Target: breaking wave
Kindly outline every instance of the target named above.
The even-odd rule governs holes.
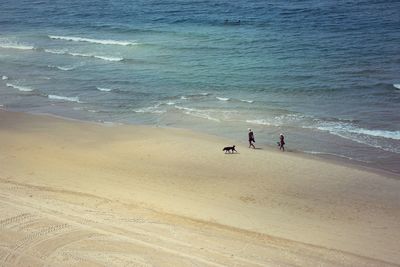
[[[58,66],[48,65],[49,68],[54,68],[64,71],[68,71],[72,70],[76,68],[76,66]]]
[[[36,48],[32,47],[34,46],[21,44],[5,43],[0,43],[0,48],[10,49],[23,50],[33,50]]]
[[[365,135],[370,136],[383,138],[387,138],[396,140],[400,140],[400,131],[377,130],[373,130],[361,128],[355,126],[348,123],[334,123],[326,122],[316,127],[318,130],[327,131],[333,134],[340,134],[342,135],[346,133],[355,134]]]
[[[96,88],[97,90],[105,92],[109,92],[113,90],[109,88],[97,87]]]
[[[30,92],[34,90],[35,89],[30,88],[30,87],[15,85],[10,83],[6,83],[6,86],[11,87],[20,91],[25,92]]]
[[[65,101],[75,102],[79,103],[80,102],[78,97],[70,97],[55,95],[48,95],[48,98],[52,100],[56,100]]]
[[[120,57],[104,56],[90,54],[78,53],[68,52],[63,50],[59,50],[45,49],[44,51],[48,53],[64,55],[67,55],[79,57],[93,58],[102,59],[102,60],[115,62],[122,61],[125,59]]]
[[[217,122],[220,122],[220,120],[210,115],[211,111],[207,110],[202,110],[190,108],[189,108],[176,105],[174,107],[179,110],[183,112],[184,114],[193,116],[201,118],[206,119]]]
[[[61,36],[49,35],[48,37],[51,39],[56,39],[69,41],[80,42],[85,42],[97,44],[110,45],[114,45],[129,46],[136,45],[139,43],[130,41],[107,40],[97,39],[79,37],[65,36]]]

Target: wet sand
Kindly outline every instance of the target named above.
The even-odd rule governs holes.
[[[273,266],[400,266],[400,182],[392,177],[366,170],[268,149],[249,150],[245,144],[237,144],[238,154],[223,154],[222,147],[233,144],[229,140],[186,130],[136,126],[106,125],[65,120],[52,117],[0,111],[0,266],[72,266]]]

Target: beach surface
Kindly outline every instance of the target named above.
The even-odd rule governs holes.
[[[98,124],[67,120],[46,116],[0,111],[0,266],[400,266],[400,180],[395,176],[303,156],[298,154],[267,149],[248,149],[245,143],[237,145],[238,154],[223,154],[222,147],[233,144],[230,140],[186,130],[138,126]]]

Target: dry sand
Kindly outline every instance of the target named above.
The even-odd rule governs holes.
[[[0,111],[0,266],[400,266],[400,180],[396,177],[288,153],[264,149],[256,150],[248,149],[245,144],[237,144],[238,154],[225,154],[220,150],[232,141],[184,130],[134,126],[101,125],[60,119],[52,117]]]

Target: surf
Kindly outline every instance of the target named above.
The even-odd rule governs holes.
[[[46,96],[50,99],[53,100],[64,101],[75,102],[80,103],[79,97],[70,97],[55,95],[50,94],[50,95]]]
[[[35,89],[30,88],[30,87],[15,85],[10,83],[6,83],[6,86],[16,89],[22,92],[30,92],[34,90]]]
[[[63,36],[49,35],[48,37],[51,39],[57,40],[61,40],[77,42],[85,42],[97,44],[107,45],[111,45],[130,46],[136,45],[139,43],[132,41],[126,41],[110,40],[96,39],[80,37],[68,36]]]
[[[78,53],[74,52],[70,52],[62,50],[58,50],[46,49],[44,51],[47,53],[62,55],[67,55],[76,57],[93,58],[99,59],[112,62],[117,62],[122,61],[125,59],[120,57],[104,56],[92,54]]]
[[[30,45],[16,44],[12,44],[2,43],[4,44],[0,44],[0,48],[8,49],[23,50],[34,50],[35,48],[35,47]]]

